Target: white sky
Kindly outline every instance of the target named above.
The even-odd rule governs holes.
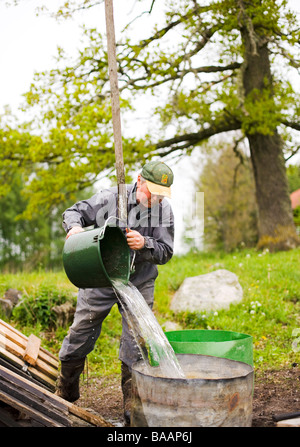
[[[55,58],[58,46],[63,47],[68,55],[76,55],[80,42],[82,32],[80,28],[83,24],[87,27],[96,27],[105,33],[105,25],[104,4],[92,8],[88,11],[76,13],[72,19],[57,21],[46,14],[36,15],[36,8],[42,4],[48,3],[47,7],[55,12],[64,0],[21,0],[19,5],[7,7],[5,0],[0,0],[0,61],[1,65],[0,76],[0,109],[6,104],[16,107],[20,104],[21,95],[28,90],[34,73],[53,68],[55,64]],[[116,37],[129,18],[136,17],[151,4],[151,0],[145,1],[143,9],[135,0],[114,0],[114,13]],[[140,29],[144,29],[147,24],[146,15],[140,19]]]
[[[5,105],[9,105],[15,111],[22,101],[22,95],[28,90],[33,78],[34,73],[49,69],[54,68],[56,55],[58,46],[63,47],[69,55],[75,54],[80,45],[81,31],[79,27],[83,22],[87,27],[102,26],[105,33],[104,5],[91,9],[89,13],[79,14],[72,20],[58,22],[54,19],[44,15],[37,17],[35,13],[36,7],[44,3],[50,4],[54,11],[62,4],[64,0],[52,0],[47,2],[39,0],[22,0],[18,7],[5,7],[6,1],[0,0],[0,113],[2,113]],[[175,216],[177,231],[175,239],[175,251],[179,252],[183,249],[180,241],[184,225],[184,217],[190,210],[191,205],[188,201],[193,191],[193,165],[200,163],[194,158],[190,160],[184,160],[173,167],[175,175],[172,204]],[[118,33],[130,18],[136,17],[139,11],[143,11],[150,7],[152,0],[142,2],[142,6],[134,0],[114,0],[115,25],[117,37]],[[289,0],[291,7],[300,13],[300,0]],[[144,15],[140,22],[142,31],[147,26],[149,16]],[[158,12],[154,4],[153,16]]]

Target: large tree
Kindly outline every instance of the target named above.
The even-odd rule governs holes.
[[[295,15],[288,10],[286,0],[202,0],[168,0],[157,2],[141,1],[152,8],[165,7],[165,21],[155,28],[152,34],[135,41],[133,29],[128,26],[127,35],[116,45],[120,77],[121,104],[129,107],[131,97],[150,91],[157,102],[155,112],[161,123],[160,133],[152,132],[142,140],[124,138],[125,163],[129,165],[146,157],[188,153],[208,139],[228,133],[236,143],[234,147],[238,150],[239,141],[246,139],[249,145],[255,181],[258,214],[259,246],[274,249],[294,248],[299,242],[294,226],[285,170],[285,158],[294,154],[299,126],[299,98],[287,76],[294,69],[299,69],[299,26]],[[47,126],[48,134],[45,144],[36,151],[36,159],[45,169],[36,175],[38,180],[50,182],[54,200],[62,191],[90,183],[100,171],[111,168],[113,164],[112,137],[110,123],[109,90],[107,63],[106,40],[98,31],[86,32],[87,45],[80,53],[77,61],[37,77],[27,97],[28,104],[42,106],[43,126]],[[86,8],[101,2],[86,0],[73,0],[60,9],[59,15],[74,13],[75,9]],[[69,172],[69,178],[53,177],[52,166],[56,173]],[[157,130],[157,121],[150,121],[152,128]],[[65,55],[60,52],[60,62],[65,62]]]
[[[257,241],[257,208],[255,199],[253,175],[249,158],[244,155],[243,159],[236,157],[231,145],[225,143],[213,149],[209,155],[207,155],[205,164],[197,181],[196,185],[199,191],[203,191],[205,199],[204,206],[204,225],[205,229],[203,239],[204,246],[207,248],[220,248],[227,251],[232,251],[240,247],[252,247],[256,245]]]

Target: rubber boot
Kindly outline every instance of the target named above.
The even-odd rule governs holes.
[[[56,392],[55,394],[70,402],[73,402],[79,399],[80,395],[79,388],[79,382],[80,376],[84,368],[85,358],[81,359],[61,362],[61,370],[58,379]]]
[[[128,426],[130,425],[131,400],[132,394],[132,375],[131,370],[126,364],[122,362],[121,365],[121,373],[122,375],[121,380],[121,384],[123,396],[124,415],[125,425]]]

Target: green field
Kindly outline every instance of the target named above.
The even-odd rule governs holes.
[[[300,275],[299,266],[300,248],[287,252],[271,253],[252,250],[243,250],[233,254],[217,253],[192,253],[182,256],[175,256],[167,265],[159,266],[159,276],[156,282],[154,312],[158,321],[163,326],[168,321],[176,322],[182,329],[204,329],[236,331],[252,335],[254,346],[254,365],[257,375],[267,370],[284,368],[300,362]],[[56,328],[54,316],[50,307],[70,299],[75,302],[77,289],[69,283],[64,272],[39,272],[0,275],[0,297],[8,287],[15,288],[23,292],[22,302],[14,309],[12,320],[8,321],[27,335],[34,333],[42,339],[42,344],[56,355],[68,328]],[[242,302],[230,306],[230,310],[223,310],[216,312],[184,312],[176,315],[168,308],[174,293],[186,277],[204,274],[220,268],[224,268],[236,274],[243,289],[244,296]],[[104,322],[102,332],[95,349],[89,356],[89,368],[96,374],[112,374],[120,371],[120,363],[118,359],[118,351],[121,332],[121,320],[117,307],[115,305],[110,314]]]

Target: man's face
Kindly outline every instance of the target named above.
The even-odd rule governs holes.
[[[146,182],[141,180],[141,176],[139,175],[138,174],[137,183],[137,188],[136,195],[137,201],[146,207],[151,208],[151,207],[156,205],[162,201],[164,197],[162,196],[151,194],[147,186]]]

